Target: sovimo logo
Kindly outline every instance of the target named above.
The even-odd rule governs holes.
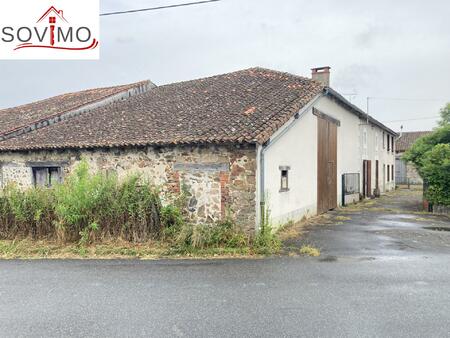
[[[98,37],[99,13],[98,0],[57,0],[45,7],[46,1],[26,0],[17,0],[6,6],[10,9],[0,12],[0,58],[5,59],[99,59],[99,42]]]

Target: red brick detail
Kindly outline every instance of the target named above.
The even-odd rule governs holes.
[[[221,205],[221,216],[222,218],[226,217],[226,208],[229,203],[229,174],[226,172],[220,172],[219,177],[220,177]]]
[[[180,180],[179,173],[177,172],[173,172],[168,174],[168,180],[167,184],[169,192],[176,194],[179,194],[181,190],[180,185]]]
[[[429,201],[425,199],[423,201],[423,210],[427,212],[429,211]]]

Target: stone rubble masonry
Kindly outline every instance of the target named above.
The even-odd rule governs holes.
[[[416,169],[413,164],[409,163],[407,163],[406,166],[406,175],[411,185],[412,184],[416,184],[418,185],[423,184],[423,180]]]
[[[141,173],[143,179],[157,186],[161,192],[162,204],[168,204],[185,189],[186,191],[190,220],[194,222],[214,222],[229,216],[248,232],[254,232],[256,219],[256,149],[254,145],[228,145],[208,145],[153,147],[138,147],[85,150],[62,150],[0,153],[0,187],[14,181],[21,189],[33,186],[32,163],[48,163],[54,165],[62,164],[64,175],[68,175],[83,158],[88,161],[91,171],[115,172],[120,180],[131,174]]]

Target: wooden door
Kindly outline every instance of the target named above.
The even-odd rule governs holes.
[[[378,193],[379,189],[379,162],[377,159],[375,162],[375,188],[377,191]]]
[[[337,124],[330,119],[323,118],[318,116],[318,155],[317,188],[318,197],[317,204],[318,213],[323,213],[337,207]]]
[[[363,160],[363,196],[365,197],[369,197],[372,195],[371,192],[371,160]]]

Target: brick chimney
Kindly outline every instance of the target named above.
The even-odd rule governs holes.
[[[312,80],[314,80],[322,83],[323,85],[328,87],[330,82],[330,71],[331,67],[327,66],[323,67],[311,68],[312,74]]]

